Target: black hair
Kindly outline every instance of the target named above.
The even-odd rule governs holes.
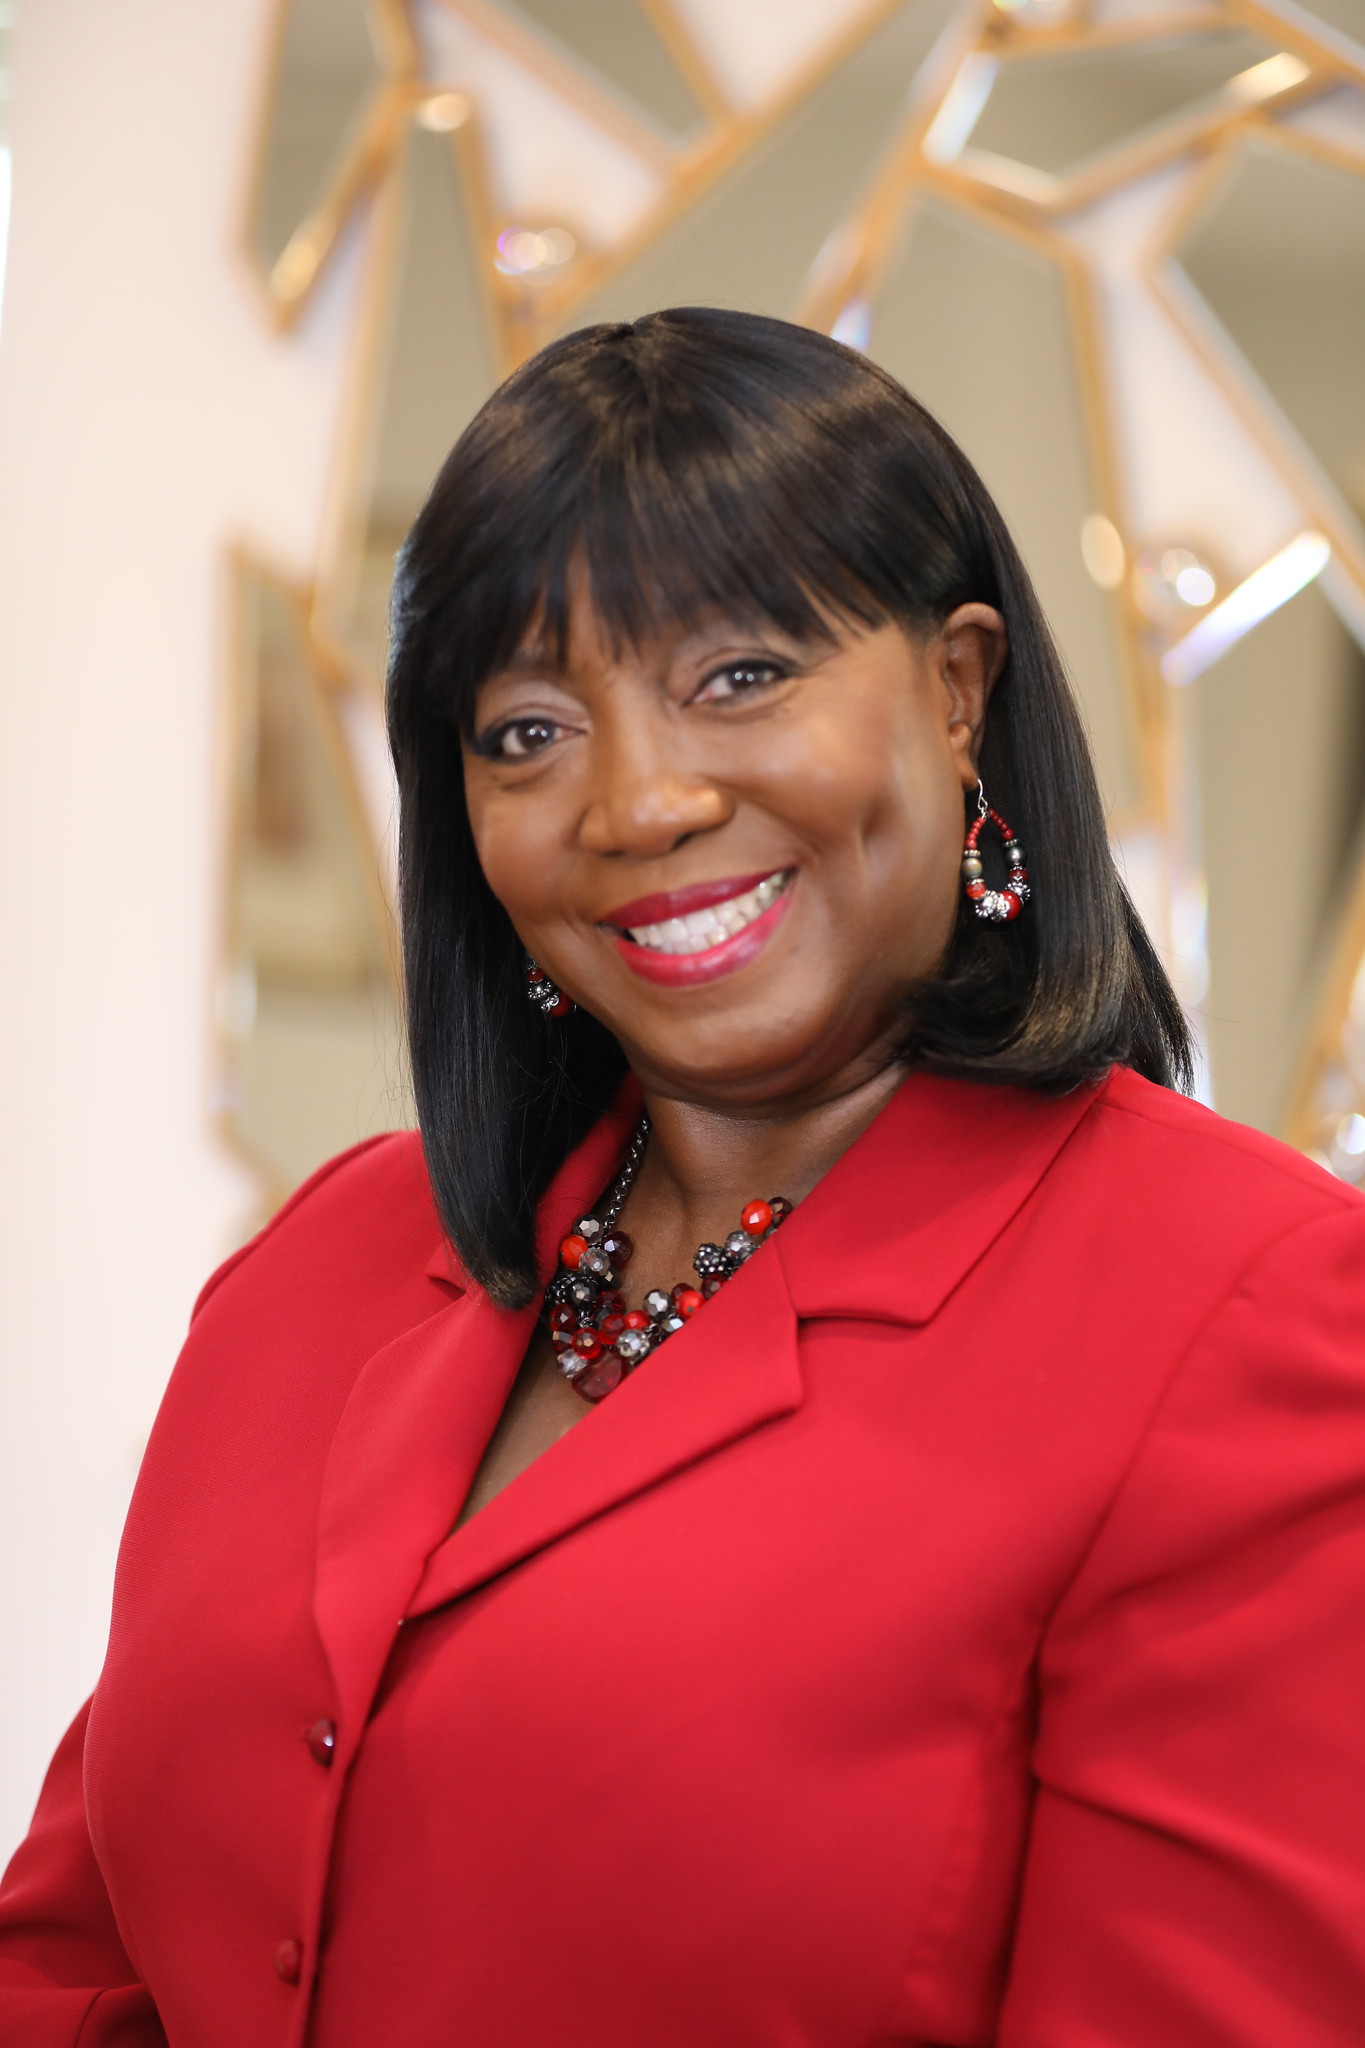
[[[859,353],[803,327],[749,314],[688,307],[567,335],[527,362],[487,401],[449,455],[398,560],[387,692],[388,726],[401,797],[400,882],[409,1047],[425,1155],[441,1219],[467,1269],[504,1305],[525,1303],[535,1287],[534,1202],[563,1158],[609,1102],[625,1069],[616,1039],[585,1011],[552,1025],[526,1000],[523,950],[476,857],[465,799],[462,755],[479,683],[511,656],[530,629],[566,641],[571,573],[582,570],[602,624],[626,644],[710,610],[803,637],[829,633],[831,619],[932,631],[959,604],[979,600],[1001,611],[1010,654],[991,701],[979,766],[990,800],[1021,832],[1034,891],[1026,914],[1004,927],[984,924],[964,901],[941,969],[908,1003],[902,1056],[910,1066],[1048,1091],[1069,1091],[1124,1061],[1162,1085],[1189,1085],[1190,1037],[1176,998],[1114,867],[1090,752],[1057,650],[1019,555],[982,481],[948,434],[894,379]]]

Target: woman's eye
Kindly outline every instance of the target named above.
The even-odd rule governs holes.
[[[554,741],[560,728],[551,721],[540,717],[508,721],[483,737],[479,750],[494,759],[525,759],[540,752]]]
[[[783,678],[788,672],[779,662],[750,660],[730,662],[711,674],[698,692],[695,701],[700,702],[732,701],[762,689]]]

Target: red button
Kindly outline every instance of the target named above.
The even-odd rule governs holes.
[[[333,1763],[337,1732],[335,1723],[327,1718],[319,1718],[305,1732],[304,1738],[312,1758],[321,1766],[328,1767]]]
[[[302,1944],[296,1939],[290,1939],[277,1944],[272,1959],[276,1974],[285,1984],[297,1984],[300,1978],[303,1954]]]

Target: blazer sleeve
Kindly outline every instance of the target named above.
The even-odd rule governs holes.
[[[87,1704],[68,1731],[51,1764],[29,1834],[12,1859],[0,1888],[0,2040],[6,2048],[166,2048],[166,2039],[152,2001],[125,1952],[89,1837],[81,1781]]]
[[[1035,1770],[1038,1792],[998,2048],[1343,2048],[1359,2048],[1365,2031],[1365,1210],[1354,1204],[1289,1233],[1253,1263],[1181,1362],[1079,1573],[1056,1610],[1042,1650]],[[1095,1332],[1096,1370],[1104,1370],[1103,1332]]]

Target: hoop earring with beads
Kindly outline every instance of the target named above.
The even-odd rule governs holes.
[[[1031,893],[1022,847],[1013,829],[999,813],[988,805],[982,782],[978,778],[977,815],[967,831],[962,858],[962,870],[965,893],[980,919],[1000,923],[1011,921],[1019,915]],[[1002,889],[991,890],[985,882],[980,847],[981,833],[989,820],[1000,835],[1009,872]]]

